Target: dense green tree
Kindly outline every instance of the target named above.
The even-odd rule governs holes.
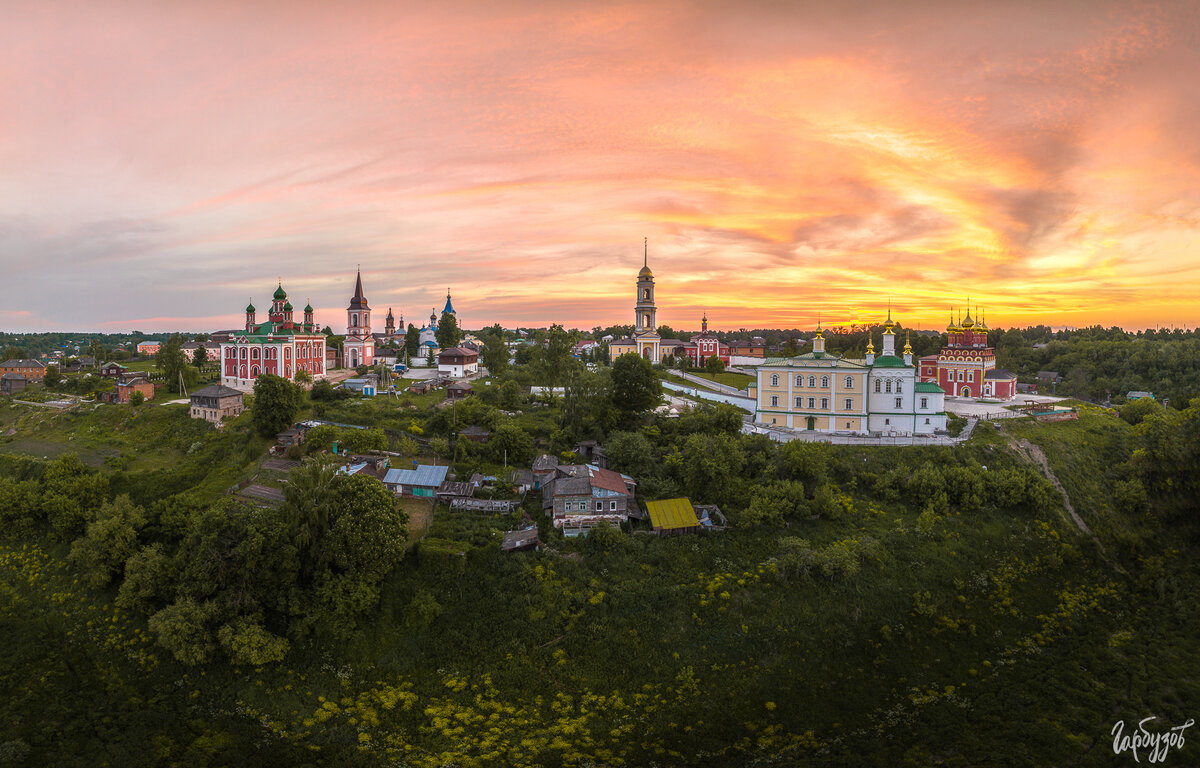
[[[657,471],[654,448],[649,439],[642,432],[623,431],[611,434],[605,443],[605,451],[610,467],[637,478],[642,478]]]
[[[280,661],[286,656],[290,648],[290,644],[287,639],[274,635],[263,628],[260,621],[256,617],[240,616],[229,623],[224,625],[217,631],[217,638],[231,660],[235,663],[259,666]]]
[[[57,388],[63,379],[61,374],[57,365],[47,365],[44,373],[43,380],[44,386],[50,389]]]
[[[155,357],[155,368],[161,372],[168,391],[176,393],[180,392],[181,380],[183,387],[190,388],[196,384],[199,380],[196,368],[190,365],[186,355],[181,348],[183,341],[179,334],[173,334],[160,348]]]
[[[419,344],[420,336],[419,329],[411,322],[408,326],[404,336],[404,343],[403,348],[409,359],[410,360],[417,358],[419,351]]]
[[[143,393],[139,391],[136,391],[130,394],[130,402],[131,406],[136,407],[141,405],[144,403],[145,397]]]
[[[208,360],[208,356],[206,348],[203,346],[198,346],[193,354],[192,363],[197,369],[202,368]]]
[[[154,633],[159,644],[171,652],[177,660],[186,665],[202,664],[210,659],[215,648],[210,623],[217,612],[217,606],[211,602],[198,603],[190,598],[184,598],[150,616],[148,623],[150,630]]]
[[[154,543],[139,550],[125,561],[124,574],[116,600],[119,607],[130,610],[148,611],[172,592],[175,573],[176,569],[172,559],[165,554],[163,543]]]
[[[642,414],[658,405],[661,400],[661,384],[649,361],[633,353],[628,353],[618,357],[612,364],[610,397],[613,405],[627,424],[635,420]]]
[[[725,372],[725,364],[717,355],[712,355],[706,358],[704,367],[706,372],[715,376]]]
[[[723,506],[740,497],[743,488],[742,473],[746,459],[739,446],[737,437],[729,434],[708,434],[696,433],[687,437],[682,446],[674,449],[665,459],[664,463],[681,487],[688,489],[686,494],[701,503],[716,503]]]
[[[444,350],[457,346],[462,337],[462,333],[459,327],[455,316],[445,311],[439,320],[438,326],[435,335],[439,348]]]
[[[507,423],[501,425],[492,431],[488,444],[493,460],[497,462],[502,462],[506,461],[508,466],[521,465],[527,465],[533,458],[533,437],[516,425]]]
[[[493,378],[502,375],[509,366],[509,351],[501,335],[493,333],[488,336],[481,355],[483,364]]]
[[[1140,424],[1148,415],[1160,413],[1163,409],[1161,404],[1151,398],[1141,398],[1129,401],[1120,407],[1119,412],[1121,419],[1132,425]]]
[[[81,573],[88,584],[96,588],[106,587],[121,570],[125,562],[136,550],[138,533],[147,522],[144,510],[132,502],[129,496],[123,494],[111,502],[103,504],[97,512],[94,520],[88,523],[85,536],[75,540],[67,558]]]
[[[260,374],[255,381],[253,406],[252,404],[253,423],[257,432],[264,437],[272,437],[291,426],[300,410],[303,400],[303,390],[291,382],[281,377],[269,374]]]
[[[567,436],[573,440],[593,438],[601,438],[615,424],[617,416],[609,391],[609,371],[595,373],[578,366],[569,371],[563,381],[564,388],[560,423]]]

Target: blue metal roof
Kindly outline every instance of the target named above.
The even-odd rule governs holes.
[[[454,310],[452,305],[449,291],[448,290],[447,297],[445,306],[443,310],[443,314],[448,313],[452,314],[452,315],[456,314]]]
[[[398,485],[436,488],[444,481],[448,472],[448,467],[439,465],[418,465],[416,469],[389,469],[384,476],[384,483],[390,485]]]

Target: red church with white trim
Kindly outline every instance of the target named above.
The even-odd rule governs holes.
[[[230,340],[221,344],[222,385],[245,391],[252,390],[257,377],[262,374],[273,374],[293,381],[297,371],[305,370],[315,378],[325,375],[325,354],[326,336],[318,331],[313,319],[313,309],[309,303],[304,309],[303,323],[296,323],[293,318],[293,308],[280,282],[274,296],[267,322],[256,323],[256,310],[252,303],[246,307],[245,329],[231,334]]]
[[[702,328],[701,333],[691,338],[689,342],[681,347],[690,358],[693,365],[700,368],[709,357],[718,356],[727,367],[730,362],[730,349],[728,345],[722,342],[716,335],[708,330],[706,312],[702,319]]]
[[[1005,400],[1015,398],[1017,378],[1013,372],[996,368],[995,350],[988,345],[988,329],[982,319],[977,323],[972,319],[968,310],[967,317],[956,323],[952,314],[947,330],[948,344],[937,354],[919,358],[918,381],[936,383],[950,396],[977,398],[981,397]]]

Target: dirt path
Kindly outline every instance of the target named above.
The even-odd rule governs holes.
[[[1105,552],[1103,545],[1075,510],[1067,492],[1050,467],[1047,457],[1040,447],[1025,438],[1012,440],[1012,444],[1018,453],[1038,466],[1042,472],[1062,496],[1067,513],[1077,526],[1081,533],[1090,537],[1095,541],[1102,554]]]

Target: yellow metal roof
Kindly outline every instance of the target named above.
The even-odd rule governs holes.
[[[647,502],[647,508],[653,528],[665,530],[684,528],[697,527],[699,522],[689,499],[685,498],[667,499]]]

